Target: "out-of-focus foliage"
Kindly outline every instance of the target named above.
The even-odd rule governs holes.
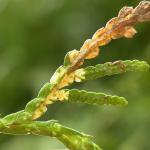
[[[83,0],[81,1],[57,0],[0,0],[0,112],[3,116],[10,113],[23,109],[25,105],[30,99],[34,98],[43,83],[47,82],[52,74],[59,65],[63,63],[63,58],[66,52],[72,49],[77,48],[101,26],[105,25],[108,20],[116,15],[122,6],[127,5],[137,5],[140,0],[135,0],[131,1],[127,0],[114,2],[109,0]],[[150,145],[149,141],[150,135],[150,115],[149,111],[150,103],[150,83],[150,72],[144,73],[129,73],[122,75],[118,75],[111,77],[107,77],[75,86],[82,89],[104,92],[110,94],[115,94],[126,97],[129,102],[129,107],[123,108],[108,106],[103,107],[89,106],[85,104],[79,104],[57,103],[49,106],[49,110],[42,119],[56,119],[65,125],[92,135],[97,139],[97,143],[104,149],[119,150],[150,150]],[[136,59],[145,60],[150,63],[150,39],[149,34],[150,32],[149,23],[144,23],[136,26],[138,33],[133,39],[121,39],[113,41],[107,46],[101,48],[101,55],[94,60],[87,61],[87,64],[96,64],[121,59]],[[14,136],[0,135],[0,150],[21,150],[28,149],[45,150],[63,148],[65,147],[58,142],[49,138],[44,137],[26,136]]]

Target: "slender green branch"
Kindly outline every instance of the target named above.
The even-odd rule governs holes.
[[[98,93],[75,90],[63,90],[62,88],[68,86],[76,81],[77,82],[99,78],[108,75],[118,74],[123,73],[129,71],[145,71],[150,68],[146,62],[141,62],[136,60],[132,61],[119,61],[112,63],[107,63],[89,67],[81,69],[78,68],[83,64],[85,59],[91,59],[96,57],[99,53],[99,47],[103,46],[109,43],[111,40],[116,39],[123,37],[130,38],[134,36],[136,32],[133,26],[137,23],[140,22],[150,21],[150,1],[141,1],[138,6],[133,9],[132,7],[123,7],[120,11],[117,17],[113,18],[107,22],[106,26],[100,29],[93,35],[91,39],[85,41],[85,42],[79,51],[75,50],[68,52],[64,60],[64,65],[59,67],[54,74],[48,83],[43,86],[35,99],[31,100],[26,106],[24,110],[8,115],[0,119],[0,132],[7,134],[29,134],[49,136],[56,137],[66,145],[69,149],[74,150],[101,150],[96,144],[92,142],[90,138],[86,135],[78,132],[74,130],[63,126],[59,124],[54,121],[40,122],[34,120],[42,116],[46,112],[48,104],[51,104],[58,100],[64,101],[79,102],[83,102],[91,104],[96,104],[101,105],[105,104],[120,105],[126,105],[127,103],[124,97],[112,96],[101,93]]]
[[[99,78],[106,76],[110,76],[116,74],[121,74],[127,72],[142,72],[147,71],[150,67],[147,63],[148,62],[136,60],[130,61],[132,60],[127,60],[123,61],[119,60],[119,61],[112,62],[108,62],[103,64],[99,64],[95,66],[90,66],[85,68],[79,69],[75,72],[76,76],[77,79],[81,79],[83,81],[87,80],[91,80]]]
[[[89,92],[88,92],[84,90],[72,89],[74,90],[66,90],[68,95],[68,101],[73,102],[78,102],[90,104],[103,105],[115,105],[126,106],[128,104],[127,100],[123,97],[115,96],[107,95],[103,93]]]
[[[29,134],[46,136],[51,137],[55,137],[63,143],[71,150],[101,150],[101,148],[97,145],[92,142],[91,137],[91,136],[83,134],[84,133],[79,132],[67,127],[63,126],[56,121],[50,120],[52,121],[43,121],[45,122],[37,121],[33,121],[28,123],[14,124],[9,127],[5,126],[4,127],[1,121],[0,124],[0,132],[5,134],[24,135],[29,135]]]
[[[71,75],[71,80],[70,84],[71,84],[75,81],[79,82],[87,80],[91,80],[105,76],[108,76],[116,74],[121,74],[127,72],[140,72],[146,71],[149,69],[149,65],[145,62],[144,61],[134,60],[133,61],[129,60],[123,61],[119,60],[121,61],[110,62],[103,64],[99,64],[95,66],[90,66],[86,68],[78,69],[72,77]],[[31,114],[32,114],[36,111],[37,107],[39,108],[36,115],[38,116],[38,113],[42,112],[46,110],[46,105],[49,104],[50,104],[58,100],[62,100],[61,101],[68,99],[68,95],[65,95],[67,94],[60,91],[56,92],[55,93],[53,97],[52,93],[50,97],[49,98],[49,92],[53,86],[51,83],[46,83],[41,89],[37,97],[29,102],[26,107],[25,110],[27,112]],[[81,95],[84,93],[76,90],[72,90],[68,93],[72,94],[75,93],[76,95],[76,97],[74,97],[74,102],[81,101],[83,102],[83,100],[79,100],[79,95],[78,97],[79,93],[83,93]],[[113,101],[117,97],[106,96],[108,95],[102,94],[101,95],[101,100],[106,99],[107,101],[106,97],[112,99]],[[84,94],[83,97],[84,101],[90,103],[90,101],[88,101],[88,96],[91,94],[95,94],[93,93],[89,93],[89,94],[86,98]],[[97,103],[103,103],[101,102],[103,101],[98,101],[97,99]],[[41,108],[40,109],[40,104],[41,106]],[[108,104],[110,102],[109,100]],[[71,98],[72,100],[72,95]],[[92,99],[91,102],[92,104]],[[41,103],[43,104],[42,106]]]
[[[85,42],[79,51],[75,50],[68,52],[64,60],[64,65],[59,67],[52,77],[50,81],[50,82],[52,86],[49,92],[49,95],[44,99],[43,100],[40,105],[37,105],[37,107],[33,113],[32,111],[32,118],[33,120],[38,118],[44,114],[46,110],[45,106],[48,99],[51,100],[51,94],[53,94],[58,91],[62,88],[67,86],[73,83],[73,78],[71,78],[75,71],[76,70],[84,63],[84,59],[91,59],[99,55],[99,47],[103,46],[109,43],[111,40],[116,39],[123,37],[130,38],[134,36],[136,32],[136,31],[133,26],[137,23],[140,22],[149,21],[150,19],[150,14],[149,16],[150,8],[150,2],[148,1],[141,1],[138,6],[133,9],[132,7],[123,7],[120,11],[117,17],[113,18],[107,22],[106,26],[102,28],[101,28],[95,33],[94,34],[91,39],[85,41]],[[51,103],[53,102],[48,102]]]
[[[129,60],[123,61],[119,60],[121,61],[110,62],[103,64],[96,65],[94,68],[94,66],[90,66],[86,68],[80,69],[79,69],[75,72],[74,76],[70,76],[72,77],[72,82],[77,81],[81,81],[90,80],[102,77],[107,75],[109,76],[115,74],[119,74],[127,72],[133,72],[131,71],[137,72],[142,71],[146,71],[149,69],[149,65],[145,62],[143,61],[133,60],[134,61]],[[50,92],[54,86],[54,84],[48,83],[46,83],[41,89],[39,93],[38,94],[37,98],[34,99],[29,102],[25,108],[25,112],[29,113],[30,114],[32,115],[37,109],[38,108],[39,108],[37,112],[36,116],[38,116],[38,113],[46,111],[46,105],[54,102],[57,100],[61,97],[63,98],[64,97],[62,93],[60,96],[60,92],[55,92],[54,97],[53,95],[49,96],[50,94]],[[56,76],[58,80],[59,76],[59,71],[56,71],[54,77]],[[31,117],[30,115],[28,116]],[[65,101],[65,98],[64,99]],[[86,102],[86,99],[85,100]]]

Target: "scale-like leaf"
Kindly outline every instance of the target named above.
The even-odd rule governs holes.
[[[84,90],[73,89],[71,90],[66,91],[68,92],[68,101],[73,102],[80,102],[90,104],[103,105],[107,104],[106,105],[112,104],[110,105],[115,105],[126,106],[128,103],[128,101],[123,97],[108,95],[103,93],[89,92],[88,92]]]

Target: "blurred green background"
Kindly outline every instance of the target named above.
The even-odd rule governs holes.
[[[42,85],[49,80],[56,68],[63,63],[63,58],[66,52],[75,48],[79,49],[84,41],[88,38],[99,28],[103,26],[111,18],[117,15],[118,12],[124,5],[135,6],[139,3],[139,0],[112,0],[37,0],[0,0],[0,112],[2,116],[23,109],[26,103],[33,98],[34,98]],[[94,136],[95,142],[99,144],[104,150],[150,150],[150,98],[150,71],[145,73],[127,73],[123,75],[118,75],[110,77],[106,77],[93,81],[89,81],[83,84],[77,84],[73,87],[87,90],[104,92],[108,94],[115,94],[126,97],[129,102],[129,106],[124,108],[109,106],[104,106],[100,107],[83,104],[56,103],[48,107],[49,111],[41,118],[42,120],[55,119],[65,125]],[[134,59],[145,60],[150,63],[150,23],[143,23],[136,26],[138,33],[133,39],[123,39],[115,40],[108,45],[101,48],[101,55],[93,60],[87,61],[86,65],[92,65],[120,59],[124,60],[129,59]],[[61,149],[65,148],[62,144],[55,139],[46,137],[28,136],[13,136],[0,134],[0,150],[48,150]]]

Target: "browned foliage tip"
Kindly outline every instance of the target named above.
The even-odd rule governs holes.
[[[69,73],[75,70],[83,64],[85,58],[86,59],[91,59],[95,57],[99,54],[99,47],[107,44],[113,39],[117,39],[123,37],[127,38],[131,38],[137,33],[133,26],[137,23],[139,22],[143,22],[150,21],[150,2],[148,1],[141,1],[138,5],[138,6],[134,8],[125,6],[119,11],[118,16],[113,18],[107,22],[106,26],[101,28],[96,31],[92,38],[85,41],[78,54],[72,62],[72,64],[69,70]]]

